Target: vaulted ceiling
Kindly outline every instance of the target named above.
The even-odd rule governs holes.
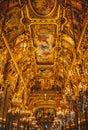
[[[0,0],[0,89],[7,93],[6,98],[6,111],[10,107],[19,107],[20,109],[29,110],[32,112],[38,111],[39,108],[49,109],[49,111],[58,111],[59,107],[63,109],[67,108],[66,95],[69,91],[72,93],[74,98],[78,96],[78,92],[80,85],[88,86],[88,4],[87,0],[40,0],[42,1],[36,0]],[[0,109],[2,110],[3,104],[3,100]]]

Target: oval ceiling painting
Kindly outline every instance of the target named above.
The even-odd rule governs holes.
[[[37,15],[44,16],[50,15],[53,11],[56,5],[56,0],[29,0],[29,2],[31,5],[32,9]]]

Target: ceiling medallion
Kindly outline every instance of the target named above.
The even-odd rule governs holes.
[[[31,8],[33,12],[37,15],[43,17],[41,16],[46,17],[52,14],[52,13],[56,7],[57,0],[28,0]]]

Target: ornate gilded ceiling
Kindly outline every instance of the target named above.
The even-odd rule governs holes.
[[[33,111],[37,110],[39,108],[48,108],[53,109],[57,111],[60,106],[64,109],[65,105],[66,107],[65,96],[66,92],[71,91],[76,95],[78,94],[77,91],[80,83],[88,86],[88,12],[87,7],[88,9],[88,4],[87,0],[40,0],[0,0],[0,89],[4,89],[7,93],[7,105],[6,103],[7,108],[16,105],[16,107]]]

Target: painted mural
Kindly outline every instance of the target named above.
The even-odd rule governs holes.
[[[48,66],[44,67],[39,67],[37,70],[38,75],[41,75],[42,78],[47,78],[45,79],[52,77],[54,72],[53,68],[51,67],[46,67]]]
[[[88,115],[88,97],[88,18],[88,4],[87,0],[0,0],[0,129],[12,129],[10,130],[23,129],[27,130],[31,129],[42,130],[48,129],[49,130],[60,129],[60,123],[65,124],[61,129],[75,129],[78,123],[80,130],[81,128],[85,129],[84,124],[85,126],[87,120],[85,114]],[[72,119],[71,114],[73,113],[73,108],[77,118]],[[70,114],[68,123],[68,112]],[[47,123],[48,120],[49,126]],[[34,127],[37,125],[37,128]]]
[[[55,34],[56,26],[54,25],[34,25],[32,26],[33,36],[33,43],[36,48],[36,62],[39,64],[53,64],[54,62],[54,54],[53,47],[55,44]]]
[[[40,0],[42,1],[38,0],[29,0],[29,3],[31,3],[32,9],[39,15],[44,15],[42,16],[50,14],[53,10],[56,4],[56,0]]]
[[[9,10],[8,11],[6,15],[6,17],[5,22],[6,22],[4,27],[4,31],[6,35],[8,42],[12,42],[19,34],[24,32],[24,28],[21,22],[20,21],[21,16],[21,12],[19,8],[17,7],[13,7],[13,9]]]

